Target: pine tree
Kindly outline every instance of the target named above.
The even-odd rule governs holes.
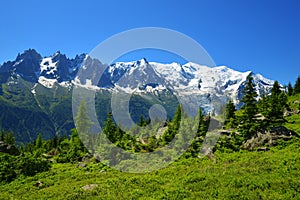
[[[4,138],[4,142],[8,144],[15,145],[15,139],[14,135],[12,131],[9,131],[9,132],[5,134]]]
[[[173,127],[175,131],[178,131],[180,126],[181,116],[182,115],[181,111],[181,107],[180,104],[177,108],[177,110],[176,110],[172,124]]]
[[[163,141],[167,143],[172,142],[170,141],[174,138],[178,131],[180,126],[182,112],[181,114],[181,108],[180,104],[177,108],[177,109],[174,116],[173,120],[170,124],[167,130],[163,135],[162,137]]]
[[[3,129],[2,129],[0,133],[0,141],[4,141],[5,135],[5,133]]]
[[[258,110],[256,97],[258,96],[255,89],[255,85],[253,81],[253,77],[250,73],[247,77],[244,89],[243,91],[244,95],[241,101],[245,104],[242,106],[242,110],[241,123],[239,127],[239,131],[241,132],[245,139],[251,138],[254,135],[258,128],[258,124],[256,122],[256,117]]]
[[[38,134],[38,136],[35,142],[36,149],[40,149],[42,146],[42,141],[43,143],[42,138],[42,134]]]
[[[108,113],[108,116],[103,129],[103,132],[113,144],[114,143],[118,140],[117,139],[115,134],[117,129],[115,124],[114,123],[112,117],[113,119],[112,113]]]
[[[198,116],[199,120],[198,125],[197,134],[198,136],[202,136],[205,135],[206,131],[206,121],[205,123],[203,112],[201,106],[198,111]]]
[[[288,91],[287,92],[288,96],[292,96],[294,91],[293,92],[293,87],[289,81],[287,88]]]
[[[225,115],[225,120],[224,124],[226,125],[230,123],[230,122],[235,120],[235,116],[236,108],[232,100],[230,99],[226,106]],[[229,125],[231,126],[234,124]]]
[[[294,94],[299,94],[300,92],[300,76],[298,76],[298,77],[295,84],[294,89]]]
[[[82,101],[78,109],[78,111],[77,115],[75,119],[76,123],[76,128],[78,133],[81,134],[86,134],[88,133],[90,128],[93,123],[90,120],[88,116],[88,111],[87,113],[86,105],[84,101]]]
[[[277,120],[281,121],[283,120],[283,116],[284,108],[286,107],[287,103],[287,98],[286,94],[282,91],[280,90],[280,86],[278,82],[279,81],[275,81],[272,88],[271,92],[271,96],[269,98],[269,107],[267,115],[267,117],[271,122],[272,123],[279,121]]]
[[[255,85],[253,81],[253,78],[251,74],[250,73],[247,77],[245,85],[243,92],[244,92],[244,97],[243,95],[242,101],[244,104],[242,107],[244,119],[242,119],[250,123],[256,122],[255,121],[255,116],[257,113],[257,102],[256,97],[258,96],[256,91],[255,89]]]
[[[83,143],[87,145],[88,145],[88,149],[92,149],[93,147],[93,142],[94,142],[92,137],[90,134],[89,130],[93,123],[89,118],[88,113],[86,106],[86,102],[82,101],[78,109],[77,115],[75,118],[75,123],[78,134],[80,135]]]

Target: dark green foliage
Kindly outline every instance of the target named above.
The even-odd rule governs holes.
[[[250,73],[247,77],[244,89],[243,91],[244,95],[241,101],[245,104],[241,107],[242,113],[240,121],[239,130],[242,134],[243,134],[245,138],[251,138],[255,133],[258,130],[259,126],[256,122],[256,116],[258,112],[258,110],[256,98],[258,96],[256,92],[255,85],[253,81],[253,77]]]
[[[2,129],[0,133],[0,141],[4,141],[5,133],[6,132]]]
[[[72,162],[78,162],[87,152],[87,150],[82,142],[76,129],[72,129],[71,131],[72,133],[70,136],[70,140],[66,138],[60,142],[58,151],[59,149],[58,156],[56,157],[56,161],[60,163]]]
[[[13,145],[15,145],[15,139],[14,135],[12,131],[8,131],[10,132],[4,134],[4,140],[3,141],[8,144]]]
[[[41,148],[43,143],[42,139],[42,135],[40,134],[38,134],[38,136],[35,142],[36,147],[37,149]]]
[[[270,103],[269,108],[270,108],[269,112],[267,116],[271,122],[275,122],[278,120],[283,120],[283,116],[284,108],[288,107],[287,106],[287,98],[286,94],[282,91],[280,89],[279,84],[276,80],[273,86],[272,91],[270,98]]]
[[[19,170],[19,173],[28,176],[32,176],[38,173],[49,170],[51,166],[49,162],[40,158],[35,158],[30,155],[30,154],[26,154],[23,156],[18,157],[17,164],[17,170]]]
[[[198,111],[198,116],[197,116],[199,120],[197,121],[199,121],[198,125],[197,134],[199,136],[204,136],[207,131],[207,123],[204,118],[203,112],[201,106]]]
[[[283,115],[284,111],[284,110],[287,106],[287,95],[282,91],[281,90],[278,81],[275,81],[271,91],[271,94],[269,96],[263,95],[263,96],[259,101],[258,105],[260,113],[265,117],[265,118],[262,123],[265,128],[270,127],[268,126],[278,125],[284,121]]]
[[[15,157],[8,154],[2,153],[0,153],[0,182],[3,181],[8,182],[13,180],[17,175],[15,168],[15,161],[14,163]]]
[[[197,134],[192,143],[185,154],[185,156],[186,158],[191,156],[194,157],[198,157],[200,152],[201,148],[203,142],[208,129],[208,126],[210,121],[210,117],[206,116],[206,118],[203,114],[202,108],[200,107],[198,111],[197,120],[198,118],[198,125]]]
[[[78,109],[77,116],[75,118],[76,128],[79,134],[81,134],[88,137],[89,130],[92,124],[93,124],[90,120],[88,114],[86,106],[86,103],[83,101],[82,101]]]
[[[300,77],[299,75],[294,86],[294,94],[299,94],[300,92]]]
[[[294,92],[294,89],[291,83],[289,81],[287,88],[288,91],[287,92],[288,96],[292,96]]]
[[[229,101],[226,106],[225,115],[225,119],[224,124],[228,127],[235,127],[235,122],[236,118],[235,114],[236,108],[232,100],[229,100]]]
[[[253,122],[255,122],[255,116],[257,113],[257,107],[256,102],[257,104],[256,97],[258,96],[255,89],[255,85],[253,81],[253,77],[250,75],[248,75],[246,81],[245,86],[243,91],[244,95],[241,101],[245,104],[242,106],[243,114],[243,120],[250,123]]]
[[[167,131],[163,134],[162,139],[166,144],[172,141],[172,140],[175,136],[176,135],[178,130],[179,130],[181,119],[182,112],[181,110],[181,106],[179,105],[175,113],[173,120],[168,126],[168,127]]]
[[[6,154],[0,153],[0,183],[1,181],[5,181],[7,182],[11,181],[19,175],[32,176],[38,173],[49,170],[51,166],[49,162],[40,158],[36,158],[29,154],[26,154],[18,156],[12,156],[8,154]]]
[[[116,133],[117,128],[112,118],[113,118],[112,113],[109,113],[107,117],[107,119],[105,123],[105,125],[103,129],[103,132],[113,144],[114,143],[116,142],[115,132]]]

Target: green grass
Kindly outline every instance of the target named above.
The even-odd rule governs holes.
[[[197,158],[183,159],[183,158],[167,167],[158,171],[144,174],[131,174],[117,171],[101,164],[88,163],[87,168],[77,168],[75,164],[53,164],[50,171],[41,173],[31,177],[20,177],[10,183],[1,185],[0,187],[1,199],[287,199],[300,199],[300,139],[293,139],[295,140],[282,142],[281,145],[266,152],[246,152],[224,153],[216,152],[216,159],[210,160],[206,158],[201,159]],[[89,191],[84,191],[81,187],[88,184],[99,184],[96,189]],[[36,181],[40,181],[44,184],[40,187],[33,186]],[[107,170],[104,174],[99,171],[103,169]]]
[[[293,115],[286,117],[287,122],[283,125],[290,129],[293,130],[299,134],[300,132],[300,114],[296,114],[294,115]],[[300,94],[299,94],[289,97],[288,103],[291,109],[294,110],[299,110],[300,98]]]

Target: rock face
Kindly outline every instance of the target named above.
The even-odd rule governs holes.
[[[270,131],[267,131],[263,133],[258,133],[257,136],[253,137],[245,142],[243,143],[242,148],[244,149],[253,151],[254,150],[262,151],[265,150],[265,151],[269,149],[267,148],[262,148],[265,147],[269,147],[274,146],[277,144],[277,140],[281,139],[288,140],[293,138],[294,137],[300,137],[294,131],[290,130],[283,126],[273,127]]]
[[[13,155],[17,155],[19,154],[19,150],[13,145],[7,144],[2,141],[0,141],[0,152],[5,153],[7,153]]]
[[[82,187],[81,188],[86,191],[89,190],[93,190],[99,186],[96,184],[88,184],[90,185],[86,185]]]

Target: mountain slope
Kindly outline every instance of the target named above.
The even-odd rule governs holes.
[[[0,66],[0,102],[2,114],[0,118],[0,128],[11,129],[17,134],[21,136],[18,142],[28,142],[35,138],[38,133],[42,133],[46,139],[56,134],[68,134],[70,129],[74,127],[72,115],[72,90],[74,85],[96,90],[96,110],[100,124],[104,123],[107,113],[111,111],[110,99],[112,92],[119,91],[133,93],[130,104],[130,115],[136,123],[141,115],[145,118],[149,117],[148,110],[153,104],[160,103],[166,108],[168,118],[172,118],[179,101],[185,101],[192,105],[191,109],[194,113],[200,105],[206,113],[219,113],[230,98],[236,102],[237,107],[242,106],[240,101],[246,77],[253,72],[239,72],[224,66],[211,68],[193,63],[188,63],[181,65],[177,63],[165,64],[149,62],[144,58],[138,61],[114,63],[107,67],[98,60],[90,57],[85,54],[78,55],[74,58],[69,58],[59,52],[47,57],[43,57],[33,49],[29,49],[18,55],[15,60],[6,62]],[[273,81],[269,80],[258,74],[253,74],[257,90],[259,94],[270,91]],[[33,121],[40,118],[38,123]],[[103,71],[101,78],[99,72]]]

